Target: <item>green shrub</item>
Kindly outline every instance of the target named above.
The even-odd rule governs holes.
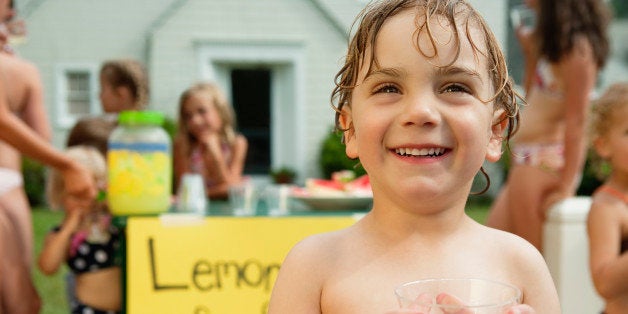
[[[319,160],[319,166],[324,178],[330,178],[333,172],[343,170],[352,170],[356,173],[356,177],[360,176],[366,173],[363,167],[359,164],[359,160],[353,160],[347,157],[345,151],[345,145],[341,142],[342,134],[341,132],[333,131],[323,140]]]
[[[296,170],[292,168],[287,166],[286,166],[281,167],[276,169],[273,169],[270,173],[270,175],[273,181],[273,183],[280,184],[289,184],[294,183],[295,178],[297,174]]]
[[[587,157],[582,175],[582,179],[579,187],[576,194],[584,196],[590,196],[603,182],[602,177],[608,174],[608,165],[605,165],[602,161],[597,159],[595,153],[591,150],[587,153]]]
[[[45,196],[45,174],[46,168],[40,163],[34,160],[24,157],[22,164],[22,170],[24,181],[24,185],[27,197],[31,207],[42,206],[46,203]]]

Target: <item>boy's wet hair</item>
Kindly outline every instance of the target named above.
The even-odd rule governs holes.
[[[409,10],[413,10],[418,13],[416,23],[418,35],[427,35],[433,42],[434,53],[429,54],[417,47],[417,52],[428,58],[434,58],[439,54],[430,31],[434,22],[431,17],[445,17],[450,24],[457,52],[451,63],[455,62],[460,52],[462,41],[467,39],[476,55],[481,55],[487,58],[487,70],[495,93],[492,98],[484,101],[489,102],[494,101],[495,107],[504,109],[508,120],[508,125],[506,131],[506,141],[515,133],[518,126],[519,116],[517,99],[522,99],[513,88],[514,84],[508,74],[505,58],[495,36],[479,13],[465,0],[383,0],[370,3],[365,7],[355,20],[353,27],[359,25],[350,41],[344,65],[335,76],[335,87],[331,95],[332,106],[336,111],[335,123],[338,130],[343,130],[339,119],[344,106],[351,106],[351,99],[361,67],[367,66],[370,72],[377,64],[377,59],[374,53],[376,39],[385,21],[402,12]],[[468,32],[476,27],[484,36],[484,43],[476,43]],[[422,22],[418,17],[424,14],[426,18]],[[372,56],[367,65],[366,61],[367,55]],[[463,38],[460,34],[467,34]]]
[[[117,60],[110,60],[103,63],[100,70],[100,75],[110,84],[114,87],[127,87],[131,92],[134,98],[133,109],[136,110],[142,109],[146,107],[148,103],[149,93],[149,79],[145,68],[139,61],[131,59],[121,59]]]

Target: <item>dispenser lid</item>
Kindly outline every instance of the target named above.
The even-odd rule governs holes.
[[[165,120],[164,116],[161,112],[155,111],[143,110],[141,111],[122,111],[119,115],[118,120],[119,124],[126,125],[154,125],[159,126],[163,125]]]

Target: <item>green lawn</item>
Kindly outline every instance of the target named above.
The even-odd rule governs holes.
[[[43,302],[43,307],[42,314],[64,314],[69,313],[66,297],[65,286],[65,276],[67,269],[65,264],[58,273],[52,276],[45,276],[35,267],[33,274],[35,284]],[[63,212],[38,208],[33,210],[33,219],[35,238],[35,257],[37,257],[41,249],[45,234],[54,226],[60,223],[63,217]],[[488,212],[488,205],[481,203],[471,203],[467,208],[467,214],[478,222],[484,223]]]
[[[52,276],[47,276],[41,273],[37,267],[34,267],[33,276],[34,281],[43,303],[42,314],[65,314],[69,313],[69,309],[67,305],[64,279],[67,269],[64,265],[59,272]],[[33,219],[35,242],[34,248],[36,260],[41,249],[45,235],[52,227],[60,223],[63,217],[63,212],[57,211],[52,211],[40,208],[33,210]]]

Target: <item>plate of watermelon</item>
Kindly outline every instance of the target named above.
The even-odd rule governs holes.
[[[317,210],[365,210],[370,208],[372,203],[372,192],[368,175],[364,175],[356,178],[352,171],[347,170],[333,173],[331,180],[313,178],[307,179],[304,188],[294,188],[292,195],[293,198],[303,203],[312,209]]]

